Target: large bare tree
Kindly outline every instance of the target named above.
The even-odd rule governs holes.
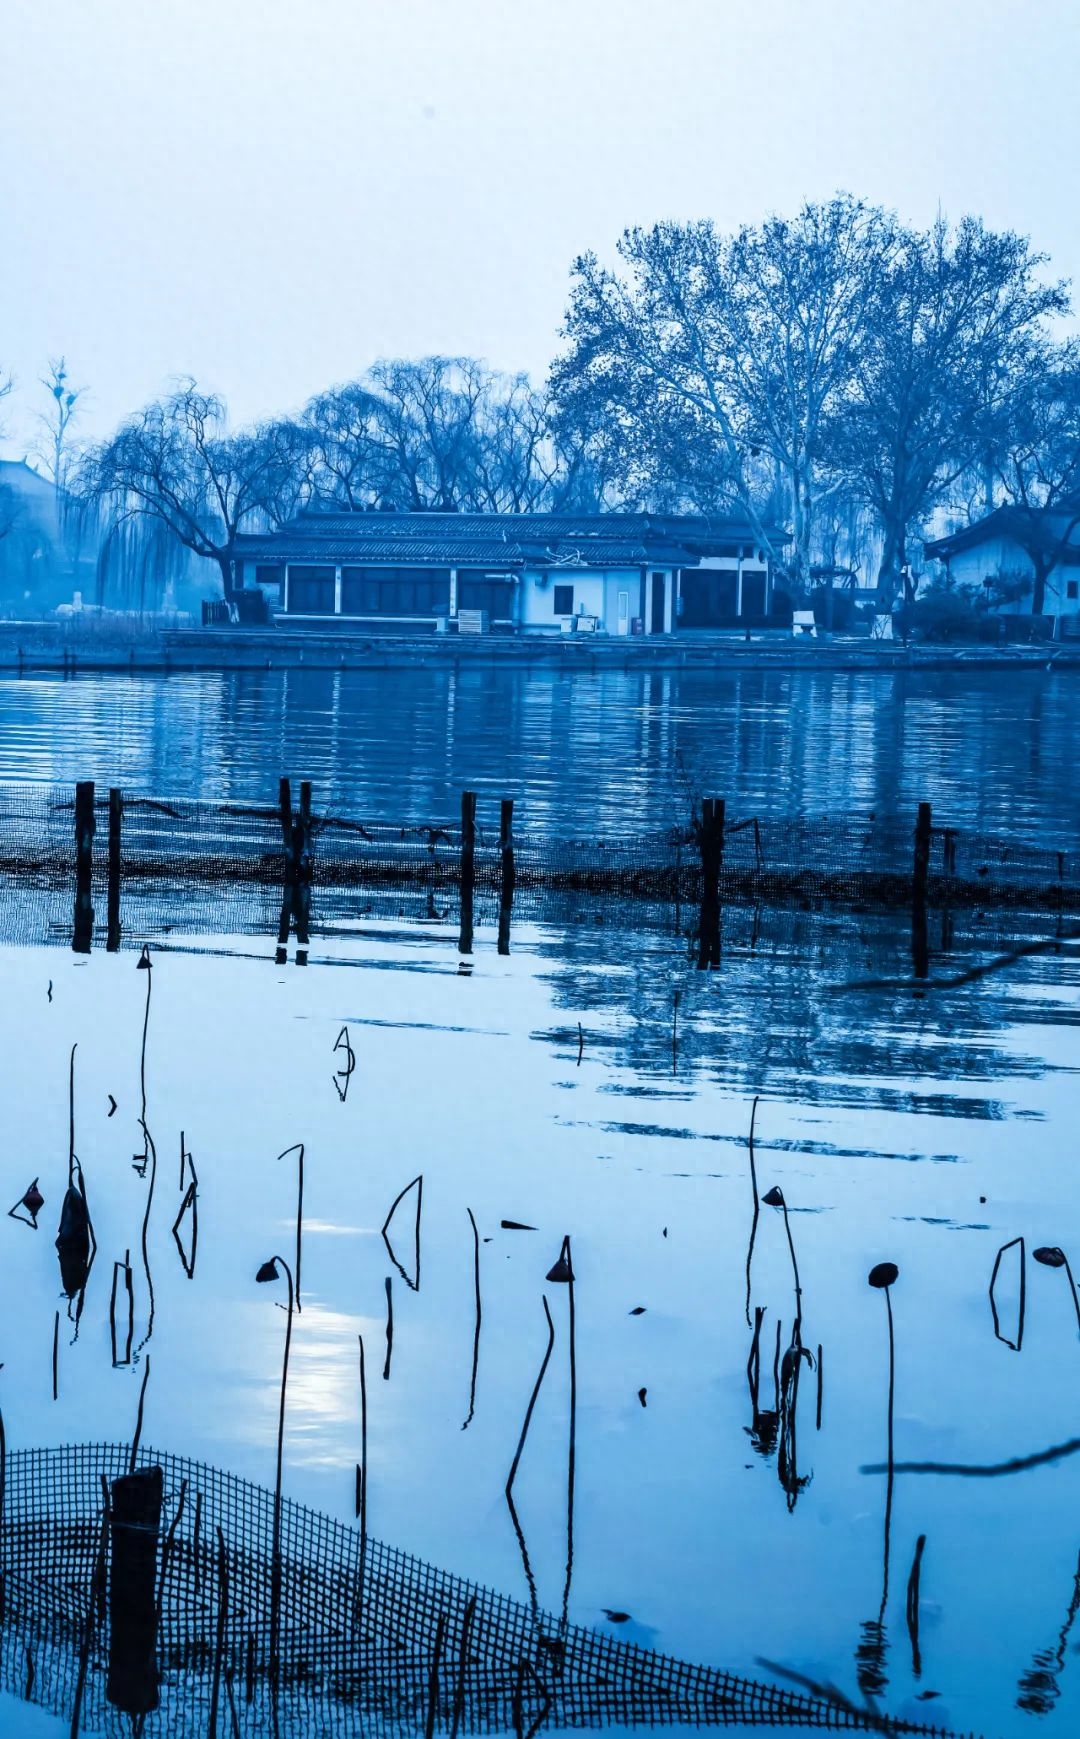
[[[552,370],[553,395],[561,405],[590,406],[595,425],[617,424],[623,451],[674,457],[680,448],[695,478],[709,481],[718,498],[737,501],[762,542],[788,568],[797,587],[808,585],[815,526],[822,499],[836,487],[827,467],[826,439],[832,419],[850,388],[856,344],[877,275],[895,248],[895,226],[885,214],[843,194],[824,204],[807,204],[794,219],[775,217],[725,237],[708,221],[626,231],[619,245],[620,270],[606,269],[590,254],[576,261],[570,307],[564,329],[569,346]],[[780,485],[793,533],[790,557],[774,542],[766,515],[770,478]]]
[[[965,218],[953,232],[940,220],[927,232],[897,231],[892,249],[876,271],[853,348],[854,369],[850,390],[833,411],[826,439],[830,463],[847,488],[871,508],[883,534],[878,589],[880,607],[888,609],[906,580],[910,597],[908,543],[955,480],[979,460],[989,440],[988,429],[1001,430],[1021,381],[1037,360],[1048,320],[1068,308],[1064,287],[1039,277],[1045,261],[1022,236],[989,232],[977,219]]]

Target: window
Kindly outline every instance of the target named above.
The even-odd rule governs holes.
[[[1073,580],[1067,581],[1066,594],[1068,600],[1077,600],[1080,595],[1080,582]]]
[[[342,573],[342,613],[348,615],[419,617],[445,615],[449,613],[449,570],[418,568],[376,568],[344,567]]]
[[[553,587],[553,613],[557,616],[568,616],[574,614],[574,585],[558,584]]]
[[[292,613],[313,614],[334,614],[335,572],[334,567],[290,566],[288,573],[288,611]]]
[[[284,576],[284,567],[280,565],[264,565],[260,564],[255,566],[255,582],[258,587],[273,588],[280,589]]]
[[[511,617],[513,604],[513,584],[502,577],[481,574],[474,574],[459,570],[458,591],[458,609],[478,609],[487,611],[491,619],[507,619]]]

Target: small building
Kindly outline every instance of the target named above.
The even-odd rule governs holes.
[[[406,632],[478,629],[545,634],[592,631],[616,636],[764,624],[773,606],[773,577],[768,560],[748,522],[717,516],[672,516],[616,512],[591,515],[391,512],[305,509],[278,531],[239,536],[236,547],[238,587],[260,589],[278,621],[324,627],[331,622]]]
[[[1041,613],[1052,616],[1080,616],[1080,498],[1040,511],[1005,505],[952,534],[925,543],[925,555],[942,561],[950,578],[960,585],[982,589],[991,597],[991,608],[1018,613],[1031,613],[1034,604],[1037,569],[1042,570],[1044,594]]]

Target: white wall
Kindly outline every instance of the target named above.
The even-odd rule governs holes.
[[[1031,561],[1025,551],[1010,539],[1001,538],[964,551],[953,557],[949,565],[950,576],[960,585],[981,587],[986,578],[1026,575],[1032,574]],[[1059,566],[1047,578],[1044,615],[1080,615],[1080,568]],[[1018,602],[1001,606],[1004,610],[1013,612],[1024,609],[1025,601],[1030,605],[1031,587]],[[1078,596],[1069,597],[1070,586],[1075,586]]]
[[[545,572],[542,576],[535,571],[526,571],[522,577],[521,623],[524,628],[561,631],[561,618],[554,614],[553,599],[555,585],[573,585],[574,615],[584,612],[599,617],[610,630],[617,604],[615,576],[593,573],[576,567]],[[612,616],[610,621],[605,592],[612,594]]]

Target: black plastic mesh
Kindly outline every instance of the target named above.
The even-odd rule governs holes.
[[[532,1611],[530,1607],[442,1572],[379,1542],[368,1540],[361,1578],[360,1532],[285,1499],[281,1507],[280,1731],[290,1736],[449,1732],[516,1732],[524,1739],[542,1724],[559,1727],[687,1724],[936,1733],[936,1728],[883,1721],[839,1703],[689,1664]],[[144,1734],[204,1735],[216,1677],[219,1733],[265,1734],[271,1730],[270,1639],[274,1494],[208,1466],[146,1449],[137,1464],[163,1468],[165,1501],[157,1555],[159,1708],[146,1719]],[[9,1454],[2,1534],[4,1605],[0,1657],[3,1684],[70,1719],[85,1654],[81,1717],[85,1732],[131,1733],[131,1719],[108,1704],[105,1693],[109,1645],[107,1606],[93,1597],[106,1483],[128,1471],[130,1449],[117,1445],[83,1445]],[[219,1633],[218,1529],[225,1544],[228,1581],[227,1619]]]

